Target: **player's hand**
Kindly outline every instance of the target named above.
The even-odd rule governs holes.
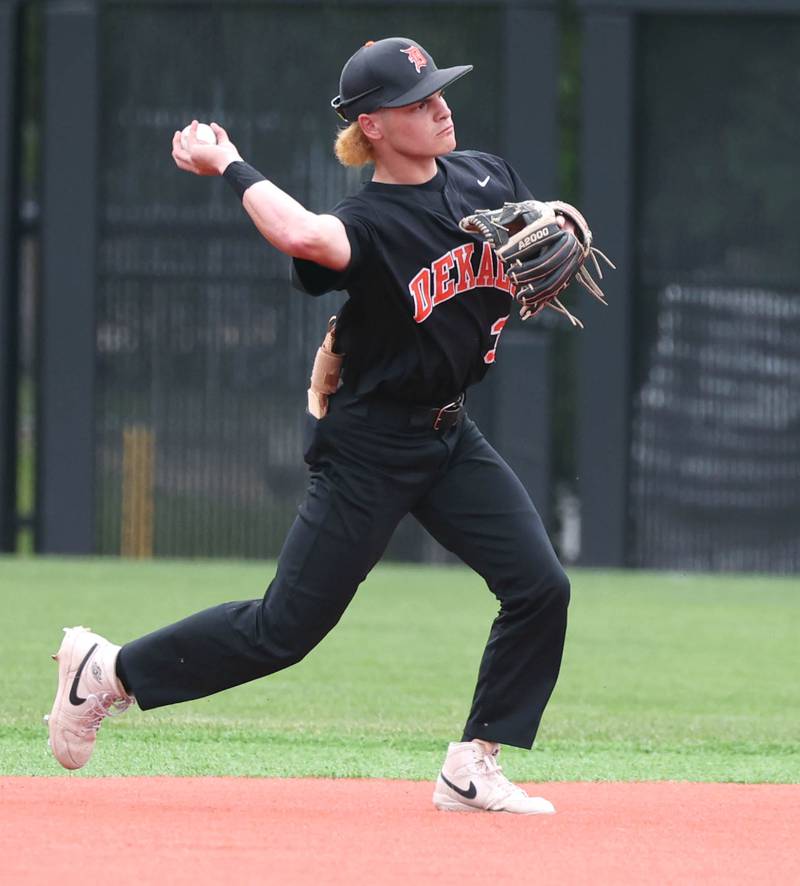
[[[570,220],[561,215],[556,216],[556,221],[559,227],[568,231],[577,237],[577,228],[575,224]]]
[[[210,145],[198,141],[196,134],[198,120],[193,120],[187,136],[187,147],[183,146],[180,131],[175,131],[172,142],[172,156],[178,168],[202,176],[212,176],[221,175],[230,163],[242,159],[235,145],[231,142],[227,133],[222,127],[212,121],[210,125],[217,139],[217,145]]]

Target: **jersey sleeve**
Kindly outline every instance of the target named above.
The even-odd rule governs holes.
[[[347,210],[346,206],[335,207],[330,213],[340,219],[344,225],[351,250],[350,262],[344,270],[336,270],[325,267],[309,260],[294,258],[292,262],[291,280],[294,287],[315,297],[331,291],[344,290],[362,267],[369,253],[372,240],[371,228],[361,219]]]

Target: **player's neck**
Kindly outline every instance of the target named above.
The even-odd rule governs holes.
[[[387,157],[376,157],[374,173],[372,177],[372,181],[381,183],[410,185],[421,184],[431,180],[437,173],[437,169],[435,157],[411,157],[397,154],[393,154]]]

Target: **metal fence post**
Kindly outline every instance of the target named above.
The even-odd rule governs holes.
[[[555,199],[558,174],[558,80],[559,30],[554,0],[540,0],[538,4],[522,6],[510,3],[506,9],[505,38],[505,157],[514,167],[538,199]],[[537,58],[535,84],[531,82],[530,58]]]
[[[578,368],[578,458],[581,504],[581,564],[595,566],[623,566],[626,560],[627,524],[627,477],[629,450],[629,394],[631,363],[631,308],[633,293],[633,246],[631,241],[634,177],[632,142],[634,70],[634,15],[602,10],[585,13],[583,35],[583,74],[581,163],[582,177],[582,206],[596,236],[597,243],[617,264],[617,271],[608,275],[605,288],[610,307],[589,304],[581,309],[587,328],[581,335]]]
[[[484,383],[470,392],[470,411],[490,426],[492,442],[514,469],[531,496],[546,527],[550,524],[552,475],[551,445],[552,415],[550,392],[550,333],[519,328],[513,304],[508,328],[502,335],[499,343],[497,363]],[[558,24],[554,0],[542,0],[537,4],[522,6],[511,3],[505,9],[504,155],[539,200],[556,198],[558,135]],[[534,92],[524,69],[531,54],[540,60]]]
[[[16,222],[18,213],[17,156],[19,121],[18,93],[19,0],[0,2],[0,551],[13,551],[16,545],[16,486],[18,349],[17,344],[17,285]]]
[[[43,272],[39,341],[36,547],[38,551],[52,553],[91,553],[94,549],[94,401],[97,170],[98,97],[97,38],[97,12],[95,2],[48,2],[44,11],[44,124],[43,129],[42,250]]]

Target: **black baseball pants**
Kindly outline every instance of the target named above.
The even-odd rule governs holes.
[[[429,422],[417,427],[409,421],[408,411],[394,403],[358,401],[342,389],[332,398],[329,414],[319,422],[309,417],[309,437],[305,456],[310,468],[310,486],[279,557],[277,572],[263,599],[226,603],[206,610],[124,645],[117,664],[121,678],[143,710],[202,697],[281,670],[303,659],[337,623],[361,583],[383,553],[398,522],[409,512],[442,544],[482,576],[500,604],[480,666],[476,690],[462,740],[477,738],[530,748],[560,670],[570,586],[525,488],[466,415],[447,431],[435,431]]]

